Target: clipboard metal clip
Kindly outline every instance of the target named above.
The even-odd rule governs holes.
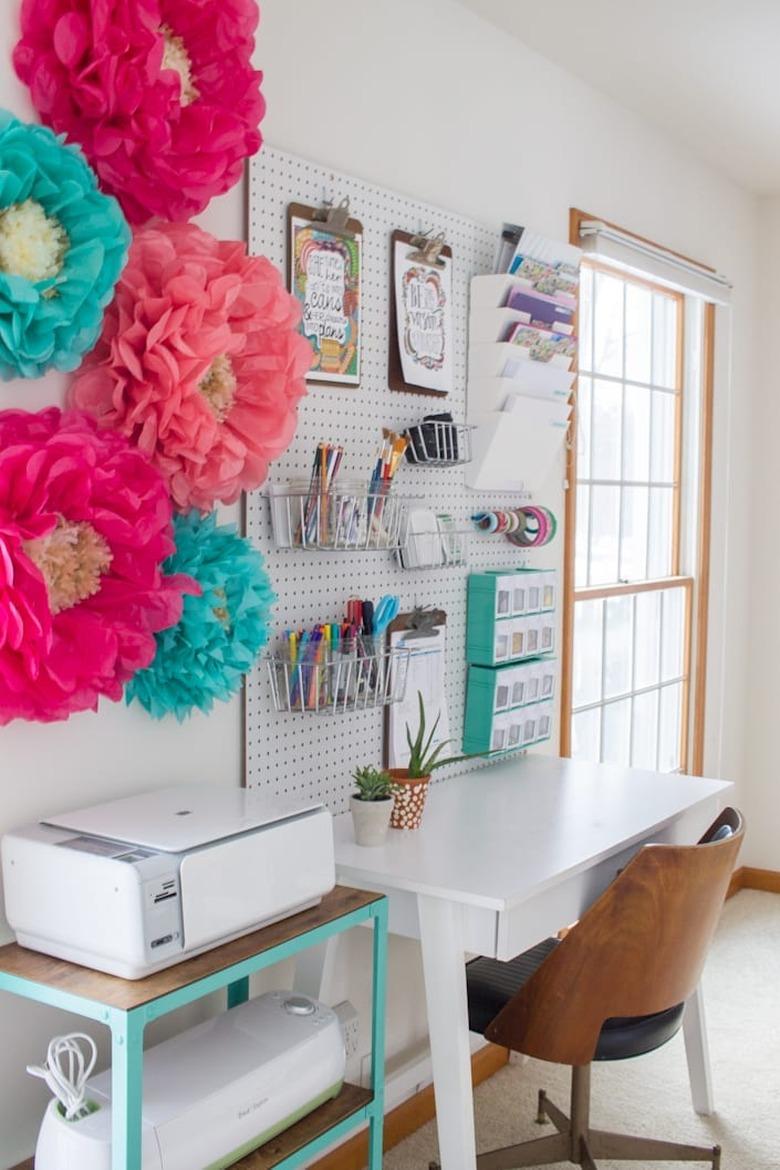
[[[414,607],[408,620],[408,626],[404,636],[404,642],[408,641],[434,637],[438,637],[437,626],[441,625],[442,617],[441,612],[433,608],[419,607]]]
[[[433,237],[429,230],[412,236],[410,242],[414,249],[407,254],[407,259],[416,261],[430,267],[445,268],[445,262],[441,257],[441,253],[446,244],[445,234],[441,231]]]
[[[345,196],[337,205],[331,201],[327,201],[317,210],[314,221],[322,223],[327,232],[338,235],[353,235],[348,226],[350,211],[349,196]]]

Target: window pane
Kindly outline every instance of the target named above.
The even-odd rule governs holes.
[[[681,677],[684,669],[685,615],[685,589],[664,590],[662,594],[662,621],[661,676],[662,680]]]
[[[607,486],[594,486],[591,490],[590,572],[590,584],[603,584],[616,582],[618,578],[618,544],[620,488]]]
[[[631,699],[627,699],[608,704],[604,707],[603,724],[602,761],[628,766],[630,761],[631,707]]]
[[[672,516],[674,500],[673,488],[650,488],[648,553],[647,574],[650,579],[671,575],[672,570]]]
[[[660,695],[660,716],[658,770],[665,772],[673,771],[681,767],[681,732],[683,684],[675,684],[662,688]]]
[[[599,701],[601,697],[603,600],[577,601],[574,608],[575,623],[574,637],[577,650],[573,666],[573,707],[577,707]]]
[[[651,340],[652,294],[648,289],[627,282],[626,286],[625,327],[626,363],[625,374],[626,378],[645,383],[651,382]]]
[[[633,615],[633,598],[629,596],[618,596],[606,600],[605,622],[606,621],[604,659],[604,694],[606,698],[630,692],[631,687],[631,672],[633,633],[632,627]]]
[[[576,470],[578,479],[591,479],[591,416],[592,384],[590,379],[586,377],[579,377],[577,391],[577,457]]]
[[[576,759],[598,761],[600,757],[600,708],[594,708],[583,712],[575,713],[572,717],[572,756]]]
[[[653,293],[653,329],[652,382],[656,385],[672,388],[676,386],[677,316],[677,302],[674,298],[658,293]]]
[[[593,289],[593,272],[587,265],[583,265],[580,272],[579,326],[578,351],[579,370],[592,370],[592,317]]]
[[[582,587],[588,583],[588,527],[589,519],[590,487],[586,485],[580,485],[577,489],[576,520],[575,565],[575,587]]]
[[[649,478],[650,458],[650,418],[651,392],[642,387],[626,386],[624,393],[623,452],[623,479],[627,481],[647,482]]]
[[[660,591],[637,593],[635,603],[635,661],[634,688],[641,689],[658,683],[660,666]]]
[[[622,523],[621,540],[620,579],[624,581],[636,581],[646,577],[647,563],[648,509],[649,494],[647,487],[624,487],[622,493]]]
[[[651,473],[650,477],[653,482],[672,483],[675,479],[675,462],[676,396],[660,391],[652,391],[652,418],[650,432],[652,437],[651,448]]]
[[[622,387],[618,384],[595,380],[593,386],[592,444],[591,477],[595,479],[620,480],[621,475],[621,437]]]
[[[658,691],[654,690],[634,697],[633,702],[631,763],[633,767],[656,770],[658,739]]]
[[[594,372],[621,377],[623,372],[623,281],[600,272],[594,272],[594,343],[593,366]]]

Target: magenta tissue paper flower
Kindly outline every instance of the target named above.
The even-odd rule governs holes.
[[[70,388],[70,403],[95,416],[101,426],[115,428],[137,445],[164,475],[177,508],[207,511],[218,501],[233,503],[242,491],[257,488],[267,477],[269,461],[280,456],[292,439],[313,351],[298,331],[299,303],[287,292],[277,269],[264,257],[248,256],[243,242],[220,241],[191,224],[156,223],[137,231],[112,304],[107,308],[101,341],[81,366]]]
[[[116,196],[131,223],[143,223],[152,216],[183,221],[202,211],[213,196],[224,193],[241,178],[244,160],[258,151],[262,141],[259,126],[266,108],[260,89],[262,75],[251,63],[259,11],[255,0],[23,0],[21,14],[22,36],[13,53],[18,77],[29,86],[35,107],[44,123],[81,145],[106,191]]]
[[[99,696],[119,700],[125,683],[153,660],[156,648],[155,633],[176,624],[181,617],[184,593],[199,593],[199,586],[187,576],[162,576],[161,564],[174,550],[171,507],[163,479],[142,455],[118,435],[100,432],[91,418],[52,407],[37,414],[14,410],[0,411],[0,726],[16,718],[48,722],[65,719],[74,712],[96,708]]]

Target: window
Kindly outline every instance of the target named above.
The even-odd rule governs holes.
[[[574,757],[669,772],[688,769],[692,647],[700,500],[699,445],[704,302],[618,269],[586,259],[581,276],[579,372],[576,407],[576,445],[570,464],[575,494],[566,511],[573,533],[568,543],[569,606],[565,645],[562,751]]]

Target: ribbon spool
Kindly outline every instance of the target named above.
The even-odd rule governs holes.
[[[537,505],[527,505],[519,508],[490,510],[475,514],[472,519],[479,530],[491,534],[504,534],[510,542],[519,547],[532,548],[545,546],[553,540],[557,531],[557,519],[550,509]]]

